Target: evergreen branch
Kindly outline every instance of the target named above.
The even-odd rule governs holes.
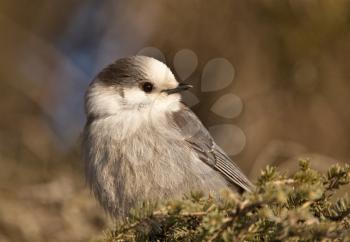
[[[145,216],[132,217],[107,235],[103,241],[218,241],[341,241],[350,241],[350,203],[346,196],[339,198],[339,188],[350,183],[350,166],[332,166],[324,176],[311,168],[309,161],[302,160],[299,171],[289,178],[279,174],[275,167],[267,167],[263,172],[257,183],[257,189],[251,193],[246,193],[241,196],[229,191],[224,191],[220,199],[205,196],[200,193],[192,193],[179,200],[169,201],[156,207],[151,211],[142,208],[135,213]]]

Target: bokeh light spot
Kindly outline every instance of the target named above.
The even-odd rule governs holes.
[[[241,112],[243,108],[243,104],[240,98],[237,96],[231,93],[229,93],[219,98],[214,104],[211,109],[214,113],[222,117],[227,118],[232,118],[230,119],[237,117]]]
[[[226,87],[233,81],[235,72],[234,68],[230,62],[227,59],[223,58],[216,58],[209,61],[208,62],[203,69],[201,85],[201,90],[204,92],[216,91],[222,89]]]
[[[217,144],[229,155],[236,155],[240,153],[244,148],[246,143],[246,137],[243,131],[238,127],[234,125],[230,124],[222,124],[220,125],[215,125],[210,127],[209,130],[210,132],[213,136]]]
[[[196,55],[192,50],[186,49],[184,49],[179,51],[175,54],[173,62],[174,64],[174,68],[177,74],[181,80],[182,81],[186,80],[195,70],[197,66],[198,62],[198,60]]]
[[[164,55],[158,48],[154,47],[146,47],[142,49],[137,53],[137,55],[141,55],[145,56],[152,57],[164,63],[166,63],[166,59]]]

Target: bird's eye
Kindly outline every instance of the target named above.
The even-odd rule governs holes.
[[[148,82],[144,82],[142,85],[142,90],[147,93],[148,93],[152,92],[153,88],[154,87],[152,83]]]

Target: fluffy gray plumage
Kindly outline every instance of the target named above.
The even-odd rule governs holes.
[[[221,189],[229,187],[233,189],[240,188],[249,191],[254,187],[237,166],[214,141],[210,134],[191,110],[181,103],[180,96],[177,92],[185,88],[178,84],[168,67],[162,63],[152,58],[140,56],[121,59],[117,61],[103,70],[90,85],[86,93],[86,109],[87,121],[84,131],[84,139],[83,146],[86,169],[86,176],[92,190],[101,204],[112,216],[122,218],[126,216],[131,208],[144,201],[152,201],[178,197],[192,190],[200,190],[216,194]]]

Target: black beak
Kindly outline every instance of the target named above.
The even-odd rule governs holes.
[[[171,94],[177,93],[183,91],[187,90],[193,87],[192,85],[183,83],[179,83],[179,84],[176,88],[170,89],[166,89],[161,91],[164,92],[165,92],[170,95]]]

